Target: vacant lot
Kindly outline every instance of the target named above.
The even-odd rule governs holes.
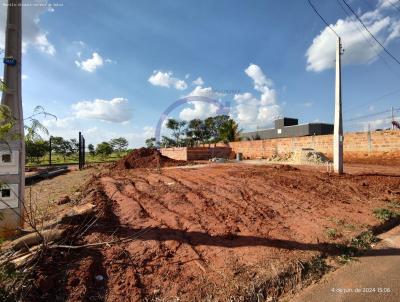
[[[42,266],[37,278],[35,296],[47,297],[54,296],[71,301],[80,301],[84,298],[93,301],[138,301],[153,300],[172,301],[179,298],[183,301],[201,300],[226,301],[231,297],[235,300],[253,298],[260,289],[264,289],[281,275],[282,271],[293,269],[322,253],[337,253],[336,243],[343,242],[370,227],[381,223],[373,214],[374,209],[388,206],[388,202],[396,199],[396,191],[400,186],[400,176],[352,175],[337,176],[314,171],[301,170],[288,166],[255,166],[235,164],[227,164],[200,168],[165,168],[160,171],[145,169],[137,169],[118,171],[106,171],[94,178],[85,193],[85,199],[96,203],[98,212],[95,223],[91,223],[77,244],[90,245],[85,248],[61,253],[54,251]],[[302,278],[298,273],[294,278]]]

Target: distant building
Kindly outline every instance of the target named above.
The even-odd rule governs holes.
[[[275,120],[275,128],[268,129],[242,133],[240,137],[244,140],[267,139],[279,138],[296,137],[318,135],[333,134],[334,128],[333,124],[320,123],[316,123],[298,124],[298,119],[284,117],[279,119]]]

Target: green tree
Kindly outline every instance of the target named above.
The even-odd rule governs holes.
[[[181,137],[184,133],[184,128],[186,124],[186,121],[178,121],[174,119],[168,119],[166,125],[166,127],[172,131],[172,136],[174,137],[175,141],[175,145],[178,146],[181,144]]]
[[[66,159],[66,158],[74,154],[78,151],[78,145],[79,145],[76,139],[66,140],[65,140],[61,137],[52,137],[52,150],[54,150],[54,153],[61,155],[65,163]]]
[[[89,153],[93,158],[95,155],[95,148],[93,144],[89,144],[88,147]]]
[[[229,119],[228,121],[224,123],[221,127],[221,140],[225,142],[231,142],[240,140],[240,134],[241,130],[238,129],[238,124],[233,119]]]
[[[27,159],[29,162],[33,162],[40,163],[41,158],[43,158],[46,154],[48,152],[49,146],[48,142],[41,139],[35,141],[26,139],[25,141],[26,151],[26,155]]]
[[[194,119],[190,121],[189,121],[186,132],[189,137],[193,140],[195,144],[203,143],[207,142],[210,136],[210,133],[207,128],[204,121],[200,119]]]
[[[145,142],[147,148],[155,148],[156,146],[156,138],[152,137],[153,138],[146,139]]]
[[[96,146],[96,153],[104,159],[106,157],[111,155],[113,151],[113,149],[110,143],[106,142],[102,142]]]
[[[113,150],[117,151],[119,156],[121,152],[125,152],[126,151],[129,144],[127,139],[123,137],[118,137],[120,138],[115,138],[110,141],[110,145],[112,146]]]
[[[160,141],[160,146],[163,148],[173,147],[176,146],[175,141],[172,139],[166,136],[162,136],[161,143]]]

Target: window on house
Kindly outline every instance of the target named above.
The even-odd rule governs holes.
[[[10,163],[11,161],[11,154],[3,154],[1,158],[2,158],[2,162],[5,163]]]
[[[6,198],[11,197],[11,190],[6,188],[7,189],[2,189],[1,192],[1,197]]]

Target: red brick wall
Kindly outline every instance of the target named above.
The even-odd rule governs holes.
[[[180,160],[187,160],[187,148],[185,147],[179,147],[175,148],[163,148],[161,149],[161,153],[162,155],[173,159]]]
[[[331,157],[333,152],[333,135],[321,135],[319,136],[311,136],[292,138],[286,138],[265,140],[232,142],[229,145],[235,153],[241,152],[245,158],[255,159],[256,158],[266,158],[276,153],[280,154],[295,151],[302,148],[312,148],[325,154],[326,156]],[[345,158],[353,158],[369,156],[386,156],[396,158],[400,158],[400,131],[394,130],[389,130],[385,131],[375,131],[370,134],[371,138],[369,143],[368,132],[360,132],[346,133],[344,136],[344,154]]]
[[[277,153],[281,154],[298,150],[302,148],[312,148],[323,153],[328,157],[332,158],[333,148],[333,135],[321,135],[319,136],[312,136],[251,141],[230,142],[229,145],[218,144],[217,147],[171,148],[161,149],[162,154],[171,158],[179,160],[198,160],[209,159],[213,157],[233,157],[231,153],[236,153],[241,152],[245,159],[267,158]],[[375,163],[379,163],[379,159],[386,159],[396,161],[400,164],[400,131],[396,130],[388,130],[386,131],[377,131],[371,132],[370,144],[367,132],[358,132],[346,133],[344,136],[344,161],[363,162],[367,159]]]
[[[161,154],[168,157],[178,160],[207,160],[214,157],[229,158],[232,149],[228,146],[218,146],[216,147],[185,147],[169,148],[165,148],[161,149]]]

